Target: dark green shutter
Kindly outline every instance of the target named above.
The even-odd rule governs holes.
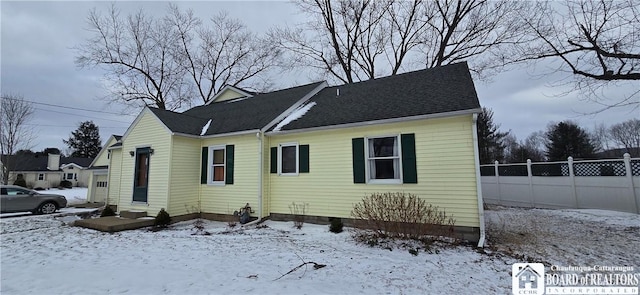
[[[416,156],[415,143],[415,134],[401,134],[402,157],[403,183],[418,183],[417,176]]]
[[[226,148],[226,169],[225,184],[233,184],[234,182],[234,145],[227,145]]]
[[[354,183],[365,183],[365,163],[364,142],[364,138],[352,138],[352,148],[353,170],[353,175]]]
[[[208,147],[202,147],[202,153],[201,158],[202,156],[201,167],[201,184],[207,184],[207,180],[208,160]]]
[[[309,173],[309,145],[299,145],[299,173]]]
[[[277,147],[271,147],[270,150],[270,173],[277,173]]]

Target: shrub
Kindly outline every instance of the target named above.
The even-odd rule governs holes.
[[[394,193],[389,192],[387,193],[374,193],[362,199],[360,203],[355,204],[351,214],[354,218],[356,227],[367,229],[373,232],[374,237],[382,238],[423,240],[429,236],[439,236],[448,237],[452,236],[455,220],[437,207],[427,203],[415,195],[400,192]],[[355,235],[357,236],[362,233],[356,230]]]
[[[61,180],[59,187],[66,188],[72,188],[72,184],[71,182],[67,180],[63,180],[62,182]]]
[[[154,225],[157,227],[164,228],[168,227],[171,221],[171,219],[170,215],[166,212],[164,208],[161,208],[161,209],[158,213],[155,219]]]
[[[23,174],[18,174],[15,181],[14,180],[14,185],[19,186],[26,188],[27,188],[27,184],[25,179],[24,178]]]
[[[301,229],[304,223],[305,219],[306,212],[309,204],[307,203],[298,203],[293,202],[289,207],[290,211],[294,217],[293,216],[294,222],[294,227],[298,229]]]
[[[194,235],[211,235],[211,233],[205,230],[205,224],[203,220],[199,218],[200,219],[195,220],[193,224],[193,227],[195,231],[191,234]]]
[[[106,206],[104,210],[103,209],[99,217],[103,217],[114,216],[116,215],[114,211],[110,206]]]
[[[339,218],[331,218],[331,224],[330,222],[329,230],[334,233],[341,233],[343,230],[343,223],[341,219]]]

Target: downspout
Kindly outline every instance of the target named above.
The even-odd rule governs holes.
[[[263,161],[263,138],[264,134],[262,130],[256,133],[256,137],[259,141],[258,148],[259,165],[258,170],[258,195],[257,193],[258,199],[258,219],[255,220],[242,225],[243,226],[247,226],[256,224],[260,222],[263,216],[263,200],[262,196],[263,182],[262,175]]]
[[[481,176],[479,167],[479,153],[478,144],[477,127],[477,123],[478,113],[473,113],[473,126],[472,130],[474,151],[474,158],[476,174],[476,180],[478,208],[480,228],[480,235],[477,247],[484,247],[485,239],[485,224],[483,202],[482,192],[481,185]]]
[[[264,135],[263,131],[258,131],[256,135],[259,141],[258,150],[259,163],[258,172],[258,207],[259,205],[258,214],[258,220],[261,220],[263,216],[263,195],[262,197],[263,189],[263,175],[264,155],[263,151],[264,143],[263,139]]]

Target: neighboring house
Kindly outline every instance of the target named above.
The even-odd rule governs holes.
[[[3,163],[10,163],[8,166],[11,170],[9,174],[9,183],[13,184],[19,174],[23,175],[28,187],[33,188],[41,188],[46,189],[59,186],[61,181],[66,180],[70,181],[73,186],[87,187],[89,175],[87,169],[93,159],[88,158],[68,157],[63,157],[58,154],[49,154],[46,156],[34,154],[20,154],[8,156],[3,155],[2,159]]]
[[[163,207],[177,219],[198,217],[224,219],[249,202],[254,217],[280,220],[292,218],[291,204],[305,204],[308,220],[327,221],[329,217],[349,218],[353,205],[372,192],[403,192],[416,194],[428,202],[443,209],[456,220],[456,231],[465,238],[483,243],[484,229],[478,162],[476,121],[480,106],[466,62],[339,86],[329,87],[325,81],[267,93],[250,93],[229,85],[208,104],[179,113],[147,107],[140,113],[118,143],[109,146],[108,203],[117,206],[119,210],[142,210],[153,216]]]
[[[110,153],[108,149],[111,146],[119,142],[122,136],[116,135],[111,135],[93,161],[88,169],[89,175],[88,182],[87,202],[106,202],[108,182],[108,172]]]

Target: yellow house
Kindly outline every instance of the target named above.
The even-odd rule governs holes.
[[[365,195],[376,192],[402,192],[413,193],[444,210],[456,220],[456,231],[465,238],[484,244],[484,225],[477,150],[476,119],[481,109],[466,62],[441,67],[412,72],[355,83],[330,87],[324,81],[267,93],[252,93],[229,85],[209,103],[181,113],[149,108],[143,110],[120,140],[105,149],[109,151],[108,192],[107,201],[122,211],[141,211],[153,216],[163,207],[178,220],[197,217],[225,219],[246,205],[251,206],[252,218],[285,220],[293,218],[292,204],[304,204],[308,220],[325,223],[330,217],[349,218],[352,209]]]

